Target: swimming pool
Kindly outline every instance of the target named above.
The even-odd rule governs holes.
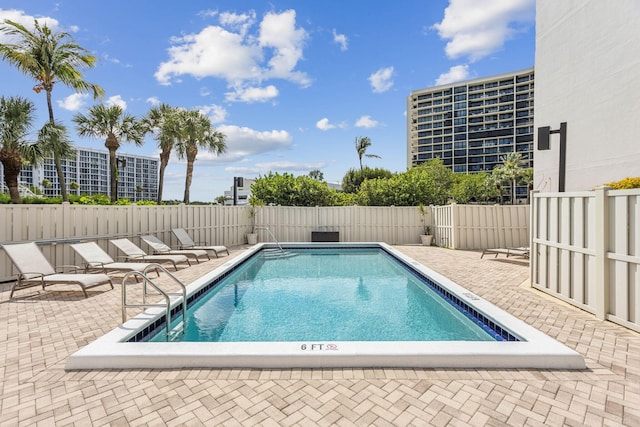
[[[324,248],[306,247],[257,253],[219,283],[210,285],[213,289],[191,302],[184,327],[181,317],[174,317],[174,326],[167,335],[166,323],[149,337],[142,337],[137,341],[166,342],[169,336],[171,341],[236,342],[371,341],[466,341],[518,340],[511,335],[503,336],[462,306],[445,297],[439,288],[426,282],[393,258],[381,248]]]
[[[72,355],[67,362],[66,369],[129,368],[231,367],[278,368],[295,367],[403,367],[584,368],[584,359],[575,352],[389,246],[381,243],[303,244],[283,244],[293,258],[264,259],[262,249],[273,249],[273,245],[261,244],[220,267],[188,286],[192,319],[187,321],[186,340],[165,342],[164,335],[158,328],[164,316],[163,309],[150,309]],[[429,336],[437,322],[457,324],[442,335]],[[318,255],[310,262],[312,273],[300,273],[309,251]],[[424,300],[432,300],[435,317],[423,310]],[[337,260],[349,256],[349,268],[338,267]],[[291,328],[292,324],[314,324],[315,328]],[[409,320],[409,324],[397,323],[396,313]],[[263,300],[266,304],[255,308],[254,302]],[[378,257],[374,262],[362,260],[371,256]],[[348,295],[347,300],[334,298],[340,294]],[[382,305],[370,306],[372,300]],[[201,323],[202,329],[191,327]],[[248,273],[255,277],[248,282]]]

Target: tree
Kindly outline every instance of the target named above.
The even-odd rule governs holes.
[[[346,193],[357,193],[362,183],[368,179],[389,178],[394,174],[390,171],[382,168],[372,168],[365,166],[363,170],[353,169],[348,170],[342,180],[342,190]]]
[[[318,181],[324,181],[324,177],[323,173],[319,170],[315,169],[317,170],[314,170],[310,171],[308,175],[309,177]]]
[[[226,148],[225,139],[225,135],[219,132],[214,129],[209,118],[198,110],[180,110],[178,113],[178,134],[175,147],[179,159],[187,158],[187,167],[185,181],[185,188],[183,202],[189,204],[189,193],[192,180],[194,163],[198,152],[198,148],[204,148],[210,152],[217,154],[225,153]]]
[[[37,84],[32,88],[36,93],[45,92],[46,96],[50,123],[55,125],[51,96],[54,84],[59,82],[71,88],[80,93],[92,93],[95,100],[104,95],[104,91],[100,86],[84,81],[81,69],[94,67],[97,58],[75,43],[72,37],[66,32],[53,33],[46,24],[41,26],[35,19],[33,32],[17,22],[5,20],[4,25],[0,27],[0,31],[8,36],[12,40],[18,39],[15,43],[0,44],[0,56],[16,67],[24,74],[34,79]],[[63,202],[68,202],[68,196],[61,159],[63,155],[54,149],[53,154]]]
[[[151,133],[157,142],[160,149],[160,161],[157,202],[158,204],[162,204],[162,197],[165,171],[170,159],[171,152],[178,137],[178,129],[179,109],[162,103],[161,105],[150,109],[144,120],[148,128],[147,131]]]
[[[221,196],[217,196],[215,199],[215,202],[220,205],[225,205],[226,200],[230,199],[226,196],[222,195]]]
[[[453,187],[451,191],[451,196],[456,203],[464,204],[472,202],[481,203],[485,203],[491,200],[495,200],[498,196],[498,192],[489,175],[485,172],[479,172],[481,173],[456,174]]]
[[[4,178],[12,203],[17,204],[21,203],[18,180],[24,158],[34,161],[43,157],[39,146],[35,143],[26,140],[32,125],[35,111],[33,103],[27,99],[11,97],[7,99],[0,97],[0,161],[4,169]]]
[[[359,204],[373,206],[398,206],[439,205],[446,204],[451,196],[455,175],[451,170],[446,167],[440,159],[436,158],[414,167],[405,172],[394,175],[390,178],[368,179],[363,182],[358,193]]]
[[[304,175],[295,177],[291,174],[287,173],[280,174],[276,172],[258,178],[251,188],[252,194],[250,202],[253,205],[259,204],[264,205],[299,206],[332,206],[338,203],[337,192],[329,188],[326,182],[322,182]]]
[[[72,119],[76,124],[78,134],[82,137],[105,138],[105,147],[109,150],[110,181],[111,203],[116,202],[117,198],[117,190],[118,174],[116,158],[116,152],[120,146],[121,141],[126,142],[132,142],[139,146],[144,143],[145,127],[142,122],[137,119],[133,116],[127,113],[119,105],[106,106],[103,104],[99,104],[90,108],[87,115],[78,114]]]
[[[515,204],[516,200],[516,186],[526,175],[526,160],[523,159],[521,153],[511,152],[501,157],[503,163],[495,167],[492,172],[494,176],[494,181],[500,184],[507,183],[510,187],[510,192],[511,204]]]
[[[367,149],[372,145],[370,138],[366,137],[356,137],[355,142],[355,147],[359,157],[360,169],[363,170],[362,157],[375,158],[381,158],[380,156],[373,154],[366,154]]]

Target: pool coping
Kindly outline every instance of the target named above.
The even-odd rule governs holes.
[[[71,355],[65,366],[65,370],[106,369],[126,369],[220,368],[340,368],[375,367],[456,368],[497,368],[582,369],[586,366],[583,357],[578,353],[443,276],[384,243],[375,242],[345,243],[319,243],[298,242],[282,244],[288,247],[380,247],[420,274],[427,276],[522,340],[523,341],[481,342],[438,341],[430,342],[403,341],[383,342],[257,342],[216,343],[184,342],[179,343],[123,342],[166,312],[164,308],[151,308],[123,324]],[[212,280],[241,263],[263,248],[275,248],[274,244],[261,242],[186,286],[189,294],[196,292]],[[163,351],[157,351],[160,344]]]

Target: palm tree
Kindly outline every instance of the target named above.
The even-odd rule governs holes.
[[[105,146],[109,152],[110,180],[110,194],[112,203],[117,200],[117,190],[118,176],[116,154],[121,142],[132,142],[140,147],[144,142],[144,137],[146,128],[144,124],[133,116],[124,112],[123,108],[117,105],[107,106],[103,104],[99,104],[90,108],[87,116],[78,113],[72,120],[76,123],[78,135],[82,137],[105,138]]]
[[[516,200],[516,185],[527,175],[526,161],[522,157],[521,153],[511,152],[501,157],[503,163],[493,169],[492,174],[499,183],[507,182],[510,186],[511,198],[511,204],[515,204]]]
[[[171,152],[178,136],[178,128],[177,124],[179,117],[178,113],[179,109],[176,107],[172,107],[166,104],[162,104],[159,106],[151,108],[144,120],[148,130],[156,140],[160,149],[160,163],[158,187],[157,201],[158,205],[162,203],[162,196],[165,170],[169,162]]]
[[[17,22],[5,20],[4,25],[0,27],[0,32],[8,35],[10,39],[18,39],[15,43],[0,44],[0,56],[16,67],[24,74],[34,79],[37,83],[32,89],[37,93],[45,91],[47,102],[50,123],[55,124],[51,96],[54,84],[59,82],[81,93],[93,93],[94,100],[104,95],[104,91],[100,86],[84,81],[81,68],[92,68],[97,60],[95,56],[89,54],[89,51],[77,45],[71,36],[65,32],[53,33],[45,23],[41,26],[35,19],[33,32]],[[53,155],[63,201],[68,201],[67,189],[61,162],[62,154],[54,150]]]
[[[378,155],[372,154],[366,154],[367,149],[371,146],[371,141],[369,137],[356,137],[355,144],[356,150],[358,154],[360,166],[360,170],[363,171],[363,167],[362,160],[363,156],[370,158],[382,158]]]
[[[18,179],[24,159],[35,162],[43,157],[40,147],[37,143],[30,142],[26,139],[32,125],[35,110],[32,102],[26,99],[18,97],[11,97],[7,99],[0,97],[0,161],[4,169],[4,179],[9,192],[12,203],[17,204],[21,203]]]
[[[187,166],[185,182],[185,188],[183,202],[188,205],[190,196],[189,192],[192,180],[194,162],[198,153],[198,148],[204,148],[213,153],[218,154],[224,153],[226,149],[225,139],[225,135],[217,131],[213,127],[209,118],[198,110],[180,110],[178,114],[179,116],[179,135],[175,147],[179,159],[187,158]]]

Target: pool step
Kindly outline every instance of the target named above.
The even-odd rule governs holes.
[[[297,256],[297,254],[283,250],[277,249],[265,249],[262,253],[262,257],[268,259],[276,259],[289,258]]]

